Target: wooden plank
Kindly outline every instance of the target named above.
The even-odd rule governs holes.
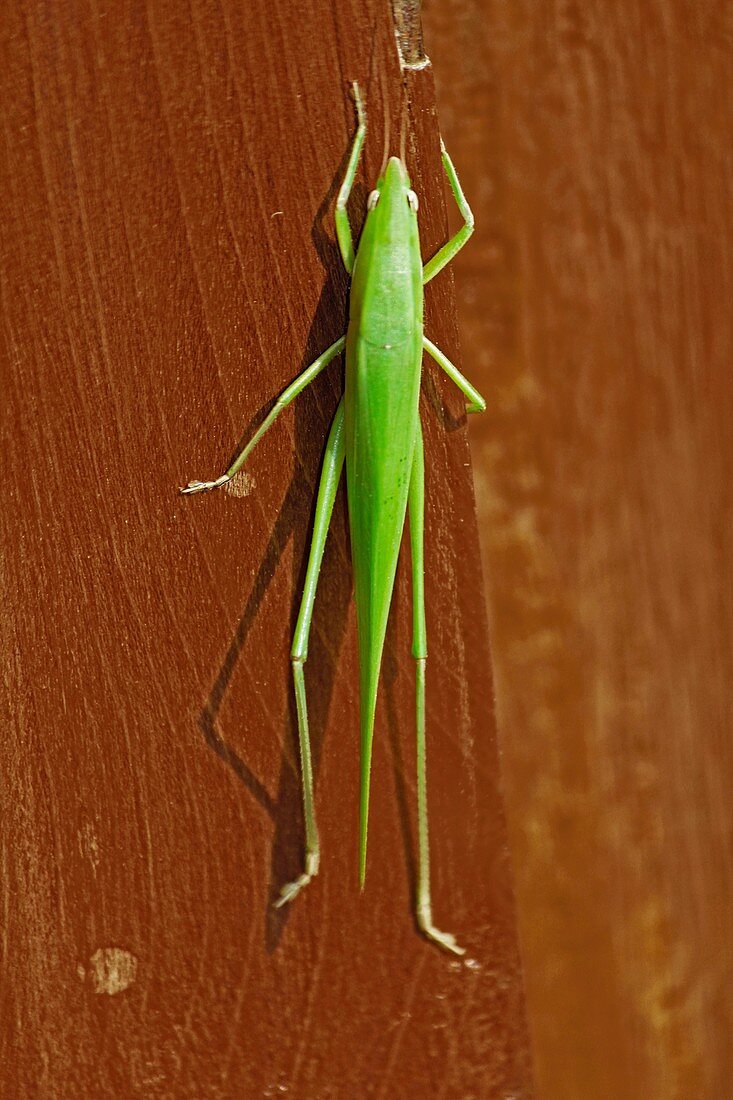
[[[414,863],[413,696],[408,575],[402,567],[388,644],[375,750],[369,872],[363,896],[357,886],[357,669],[344,498],[340,498],[322,576],[308,666],[324,863],[319,881],[290,909],[276,912],[270,903],[299,866],[303,843],[289,654],[322,450],[342,380],[338,362],[298,401],[261,445],[236,492],[181,499],[176,486],[216,472],[276,395],[345,325],[347,283],[334,242],[333,207],[355,125],[348,83],[358,77],[367,93],[372,127],[353,209],[357,224],[382,157],[385,125],[398,142],[402,86],[391,11],[377,2],[241,3],[38,4],[20,1],[6,7],[2,87],[6,139],[1,171],[4,422],[4,735],[0,761],[4,973],[0,988],[3,1095],[125,1097],[529,1096],[527,1037],[497,758],[489,656],[468,450],[459,394],[429,366],[423,408],[428,452],[429,746],[436,916],[466,942],[468,962],[453,961],[418,937],[411,915]],[[419,194],[426,255],[445,237],[446,221],[431,71],[409,74],[409,157]],[[447,277],[430,286],[428,330],[450,355],[457,353],[453,294]]]
[[[494,636],[500,733],[539,1094],[550,1100],[707,1098],[728,1096],[733,1075],[733,760],[731,551],[733,463],[730,306],[733,290],[731,42],[719,4],[658,0],[645,4],[533,5],[453,0],[425,6],[425,45],[435,64],[442,126],[477,214],[477,235],[455,265],[465,370],[488,397],[489,414],[472,422],[481,533]]]

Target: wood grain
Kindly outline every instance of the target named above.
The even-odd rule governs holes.
[[[502,754],[539,1095],[548,1100],[686,1100],[730,1096],[733,1067],[733,761],[732,424],[733,164],[732,25],[724,5],[667,0],[509,5],[488,0],[429,1],[425,8],[425,46],[435,65],[442,127],[477,215],[476,237],[455,264],[465,370],[487,397],[490,413],[471,422],[484,561],[490,596]]]
[[[277,394],[345,326],[347,282],[335,246],[332,211],[355,124],[348,83],[357,77],[367,92],[372,127],[353,206],[356,224],[382,157],[384,127],[399,135],[402,83],[391,11],[377,2],[238,3],[210,0],[55,4],[16,1],[4,7],[1,75],[4,143],[0,170],[3,418],[4,733],[0,755],[2,875],[1,1092],[4,1097],[528,1097],[531,1093],[522,987],[498,768],[492,685],[467,439],[460,395],[428,366],[423,405],[428,461],[429,758],[436,919],[467,944],[468,961],[452,961],[418,937],[411,914],[415,845],[410,594],[402,562],[388,641],[375,749],[369,871],[363,896],[357,886],[358,675],[344,498],[340,496],[322,574],[308,667],[323,859],[320,879],[291,909],[275,912],[271,901],[299,868],[303,842],[289,652],[323,446],[342,380],[338,362],[281,418],[232,492],[185,500],[176,486],[217,473]],[[410,166],[420,195],[424,253],[432,253],[448,232],[430,67],[406,76]],[[452,283],[447,276],[430,287],[427,330],[449,355],[458,355]]]

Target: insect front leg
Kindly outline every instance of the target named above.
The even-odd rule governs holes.
[[[441,138],[441,151],[444,168],[453,194],[465,224],[436,254],[425,266],[423,270],[423,284],[427,283],[454,258],[470,237],[474,229],[474,216],[464,195],[454,166]]]
[[[418,427],[408,500],[413,592],[413,655],[416,660],[416,712],[418,831],[418,867],[416,913],[418,926],[427,938],[457,955],[463,955],[466,951],[458,945],[453,935],[439,930],[433,925],[430,885],[430,867],[427,798],[425,719],[425,680],[427,652],[424,588],[424,452],[421,428],[418,421]]]
[[[179,491],[183,494],[188,495],[214,489],[227,483],[237,473],[261,438],[269,429],[280,414],[318,375],[344,348],[346,339],[343,335],[324,352],[296,378],[278,399],[270,412],[251,439],[240,451],[224,474],[212,481],[191,481]]]
[[[298,878],[284,886],[275,905],[279,907],[294,899],[301,889],[309,883],[318,872],[320,851],[314,804],[312,760],[308,721],[304,668],[308,653],[308,643],[318,579],[336,494],[344,463],[345,449],[344,418],[344,402],[343,397],[337,408],[329,435],[321,474],[311,546],[302,600],[291,651],[291,657],[297,712],[305,828],[305,870]]]
[[[358,83],[353,83],[353,94],[356,107],[358,124],[345,176],[337,198],[335,219],[338,242],[345,267],[348,273],[352,274],[355,258],[352,234],[346,207],[355,177],[366,133],[366,115],[362,100]]]

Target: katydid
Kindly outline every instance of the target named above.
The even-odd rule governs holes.
[[[466,242],[473,230],[473,217],[446,149],[441,143],[443,166],[465,224],[426,265],[422,266],[417,219],[418,201],[402,159],[392,156],[368,199],[364,225],[356,254],[346,208],[366,136],[366,116],[357,83],[353,85],[358,125],[335,211],[336,234],[345,268],[352,278],[348,330],[288,386],[254,435],[223,474],[214,481],[191,481],[181,492],[191,494],[223,486],[240,470],[254,447],[284,409],[345,349],[346,353],[345,388],[332,423],[324,457],[303,596],[291,651],[300,750],[305,828],[304,873],[283,887],[276,906],[287,904],[316,876],[319,867],[320,851],[313,797],[313,778],[304,672],[317,583],[338,485],[345,464],[355,590],[360,671],[360,727],[361,731],[359,879],[362,888],[365,880],[371,760],[379,674],[401,540],[408,513],[412,564],[413,608],[413,655],[416,661],[417,794],[419,851],[416,908],[417,925],[430,940],[459,955],[465,953],[453,936],[434,927],[431,904],[426,779],[425,713],[425,676],[427,653],[424,595],[424,450],[418,405],[423,351],[427,351],[467,398],[467,412],[484,411],[485,400],[423,333],[423,285],[440,272]]]

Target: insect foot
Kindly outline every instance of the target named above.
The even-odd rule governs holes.
[[[465,949],[458,944],[455,938],[452,934],[442,932],[433,926],[422,928],[423,932],[429,939],[445,949],[459,956],[465,955]]]
[[[223,475],[212,481],[199,481],[195,480],[190,482],[179,490],[182,495],[188,495],[200,492],[207,491],[217,488],[227,483],[230,479],[227,475]]]
[[[430,912],[418,911],[417,919],[419,928],[427,938],[441,947],[459,956],[465,955],[465,949],[460,946],[452,934],[443,932],[437,929],[432,923],[432,917]]]
[[[358,125],[361,126],[366,124],[366,113],[364,107],[358,82],[354,81],[352,84],[352,94],[355,104],[357,112],[357,117]]]
[[[295,880],[284,885],[281,890],[280,896],[274,904],[274,908],[279,908],[291,902],[306,885],[312,881],[318,871],[319,861],[319,855],[310,853],[306,858],[306,871]]]

